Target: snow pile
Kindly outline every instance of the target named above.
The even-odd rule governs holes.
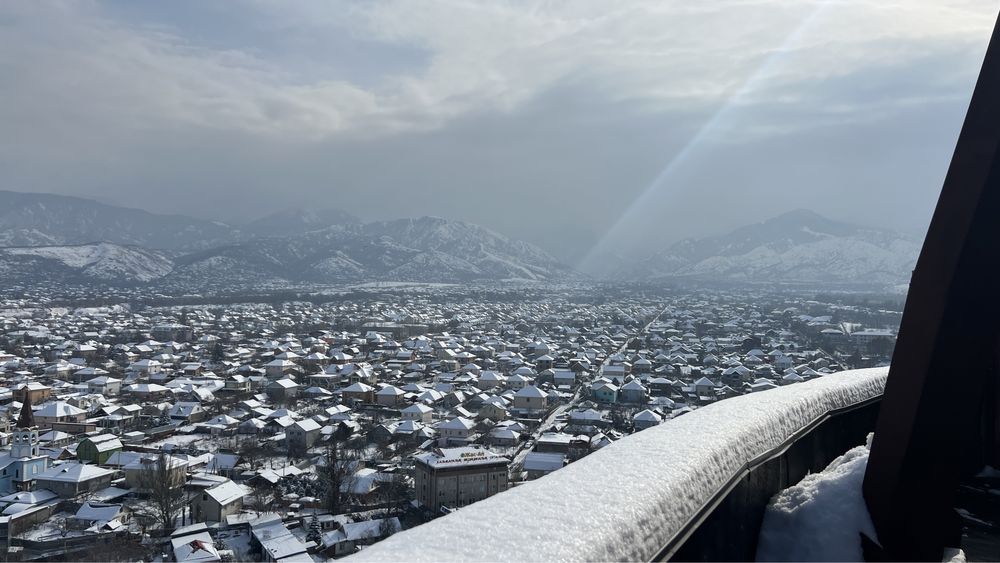
[[[715,492],[719,490],[753,458],[776,447],[802,427],[831,410],[863,401],[882,394],[888,368],[847,371],[803,383],[720,401],[625,438],[547,476],[392,537],[353,556],[361,560],[439,561],[528,560],[651,560]]]
[[[863,533],[870,538],[876,538],[875,532],[862,495],[862,485],[869,455],[868,446],[858,446],[833,461],[823,472],[806,476],[802,481],[776,495],[767,509],[760,532],[757,556],[757,561],[864,561],[859,533]]]

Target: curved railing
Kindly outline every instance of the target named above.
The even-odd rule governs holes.
[[[805,469],[790,472],[784,455],[814,430],[839,413],[855,411],[878,400],[884,388],[887,367],[843,372],[806,382],[720,401],[625,438],[539,480],[525,484],[378,543],[352,557],[358,560],[436,561],[535,560],[648,560],[673,557],[713,559],[690,551],[699,531],[718,516],[718,507],[730,502],[756,469],[774,464],[765,496],[757,489],[758,504]],[[807,441],[812,466],[843,453],[825,437]],[[744,531],[755,545],[756,526]]]

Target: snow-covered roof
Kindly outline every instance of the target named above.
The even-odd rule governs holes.
[[[464,447],[436,449],[434,451],[414,456],[415,460],[434,468],[453,468],[503,463],[508,463],[509,459],[488,449],[469,446],[471,447]]]

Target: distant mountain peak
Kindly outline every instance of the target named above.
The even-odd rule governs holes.
[[[916,242],[891,231],[863,227],[827,218],[811,210],[797,209],[761,222],[737,228],[725,235],[680,241],[639,264],[632,275],[641,279],[672,277],[702,277],[717,280],[748,281],[797,281],[872,284],[906,282],[920,248]]]
[[[448,282],[514,278],[544,280],[576,275],[567,266],[531,244],[509,238],[478,225],[431,216],[366,223],[345,212],[320,206],[283,208],[236,229],[224,224],[177,216],[160,215],[111,206],[84,199],[0,191],[0,248],[0,268],[0,282],[52,278],[83,283],[96,280],[126,283],[160,281],[194,289],[201,284],[218,284],[220,279],[254,283],[285,282],[401,281]],[[145,249],[168,248],[170,254]],[[83,244],[97,239],[108,243]]]
[[[357,225],[362,222],[357,217],[343,210],[330,208],[304,207],[288,207],[274,212],[244,225],[242,230],[247,234],[258,237],[287,236],[301,234],[334,226]]]

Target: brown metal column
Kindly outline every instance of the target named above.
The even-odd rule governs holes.
[[[963,468],[985,459],[982,431],[985,395],[997,377],[998,337],[1000,325],[1000,93],[1000,23],[998,19],[935,212],[913,274],[865,479],[864,495],[886,558],[941,561],[943,547],[958,546],[960,535],[959,521],[952,508]]]

